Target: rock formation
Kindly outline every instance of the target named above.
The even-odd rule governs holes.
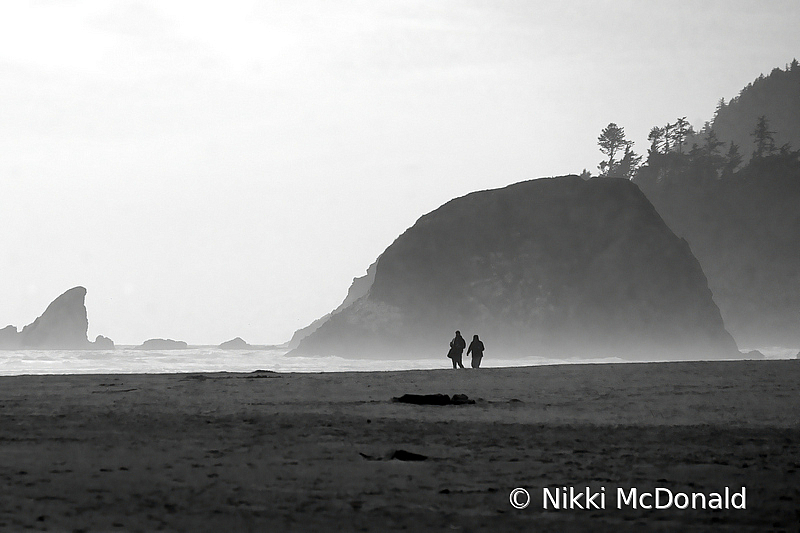
[[[249,349],[253,347],[250,345],[240,337],[237,337],[231,340],[221,343],[218,348],[225,349],[235,350],[242,349]]]
[[[98,342],[93,343],[87,339],[88,321],[85,304],[86,288],[78,286],[67,291],[53,301],[41,316],[18,332],[14,326],[8,326],[0,331],[0,348],[7,349],[113,349],[113,341],[98,335]]]
[[[309,336],[330,319],[332,313],[327,313],[314,321],[306,327],[296,330],[287,345],[291,349],[297,348],[302,340]]]
[[[705,273],[728,330],[741,346],[782,346],[791,347],[800,345],[800,214],[800,165],[797,161],[787,164],[777,157],[751,163],[727,179],[705,179],[691,172],[659,178],[643,169],[635,180],[669,226],[677,235],[687,240]]]
[[[113,350],[115,347],[114,343],[111,339],[101,335],[98,335],[95,340],[93,344],[96,349]]]
[[[686,239],[704,271],[727,329],[741,346],[767,347],[771,346],[800,347],[800,201],[800,64],[795,60],[787,70],[775,69],[768,77],[760,76],[727,104],[721,101],[713,118],[699,133],[687,137],[684,149],[674,147],[667,153],[653,153],[637,172],[633,181],[640,187],[675,234]],[[765,143],[759,156],[751,157],[758,144],[754,132],[761,116],[767,119],[772,141]]]
[[[443,357],[456,328],[467,338],[479,333],[486,346],[487,358],[526,355],[553,357],[592,357],[615,356],[633,359],[697,358],[737,357],[739,352],[723,324],[704,275],[686,242],[672,233],[640,190],[628,180],[606,179],[583,180],[576,176],[526,181],[500,189],[477,192],[455,199],[421,218],[382,254],[375,267],[374,281],[367,294],[336,314],[300,343],[294,353],[370,357]]]
[[[157,338],[155,339],[148,339],[141,345],[135,348],[141,350],[171,350],[184,349],[188,348],[187,342],[182,341],[178,341],[171,339],[165,339]]]
[[[287,346],[291,349],[297,348],[302,340],[313,333],[329,320],[331,316],[336,314],[346,308],[359,299],[367,294],[374,281],[375,273],[376,261],[368,268],[365,276],[357,277],[353,279],[347,295],[343,302],[333,311],[314,321],[310,325],[296,331],[289,342]]]
[[[0,330],[0,349],[16,349],[20,347],[20,341],[18,332],[16,327],[12,325],[8,325],[8,326]]]

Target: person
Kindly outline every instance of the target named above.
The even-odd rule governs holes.
[[[472,368],[479,368],[483,356],[484,348],[485,350],[484,344],[480,340],[478,335],[476,334],[471,342],[467,351],[467,355],[472,354],[472,360],[471,364]]]
[[[462,361],[462,356],[463,352],[466,347],[466,343],[461,335],[460,331],[456,330],[454,339],[450,343],[450,349],[447,356],[452,360],[454,370],[455,369],[460,368],[464,368]]]

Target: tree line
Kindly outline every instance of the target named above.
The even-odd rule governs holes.
[[[767,77],[762,75],[746,87],[727,104],[724,99],[719,100],[712,122],[707,122],[697,132],[684,115],[662,126],[652,126],[647,138],[649,145],[646,155],[639,155],[633,150],[634,143],[626,137],[624,128],[615,123],[610,123],[601,131],[597,141],[604,158],[598,165],[599,177],[654,179],[660,183],[665,177],[692,180],[712,180],[729,178],[743,169],[785,168],[800,169],[800,151],[794,150],[788,142],[779,146],[776,142],[776,132],[772,130],[771,118],[781,133],[777,137],[797,143],[800,138],[800,130],[797,125],[800,118],[800,109],[795,106],[797,91],[800,87],[800,63],[795,59],[782,70],[777,68]],[[582,177],[589,178],[592,174],[584,169]]]
[[[719,139],[708,121],[698,134],[684,116],[672,123],[653,127],[648,134],[649,147],[646,161],[642,163],[643,157],[632,150],[634,142],[626,138],[624,128],[610,122],[601,132],[598,138],[599,149],[605,157],[598,165],[599,177],[633,179],[641,168],[646,168],[658,174],[659,181],[670,174],[689,172],[704,179],[720,179],[732,176],[743,163],[740,147],[732,141],[726,144]],[[793,150],[788,142],[777,148],[774,136],[775,132],[770,130],[769,121],[763,114],[758,119],[751,134],[754,146],[748,165],[757,165],[765,163],[800,163],[800,150]],[[687,140],[691,137],[700,140],[687,149]],[[582,177],[592,177],[585,169]]]

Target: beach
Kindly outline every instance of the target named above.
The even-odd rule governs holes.
[[[538,531],[790,531],[800,520],[800,401],[800,360],[561,365],[513,368],[418,370],[390,372],[281,373],[277,372],[18,376],[0,377],[0,530],[5,531]],[[732,493],[747,488],[745,509],[617,508],[616,491],[668,489],[672,493],[723,493],[726,486]],[[544,488],[607,493],[606,508],[543,509]],[[474,405],[414,405],[392,401],[403,394],[465,394]],[[516,510],[508,499],[512,488],[526,488],[530,505]]]

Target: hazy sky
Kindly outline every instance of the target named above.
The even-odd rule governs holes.
[[[57,295],[78,284],[88,288],[89,335],[105,334],[120,344],[136,344],[156,336],[214,345],[239,335],[250,343],[279,343],[341,302],[351,281],[418,218],[454,197],[531,178],[595,170],[601,156],[595,143],[601,129],[612,121],[624,127],[639,153],[646,152],[648,129],[684,115],[697,127],[710,118],[720,97],[733,98],[746,83],[800,56],[800,1],[609,1],[238,1],[214,2],[41,0],[4,3],[0,10],[0,326],[30,324]]]

